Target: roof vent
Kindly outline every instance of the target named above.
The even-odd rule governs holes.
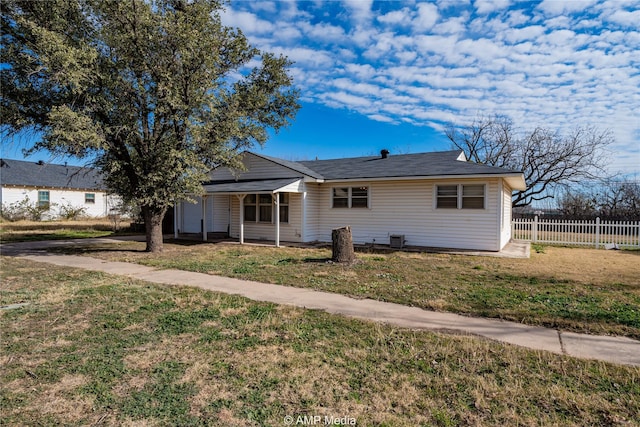
[[[44,165],[44,161],[43,160],[39,160],[35,163],[38,165],[42,165],[40,166]]]
[[[389,150],[385,149],[384,149],[380,151],[381,157],[382,159],[386,159],[390,153]]]

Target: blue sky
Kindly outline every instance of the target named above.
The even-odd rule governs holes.
[[[613,131],[617,142],[610,152],[611,170],[637,178],[640,169],[640,1],[619,0],[601,1],[594,0],[523,2],[504,0],[444,0],[432,2],[355,0],[351,1],[232,1],[222,16],[223,24],[241,28],[252,44],[263,50],[284,54],[294,61],[291,71],[301,95],[302,108],[292,126],[273,136],[260,152],[293,160],[369,155],[387,147],[393,154],[451,149],[443,131],[448,123],[467,124],[480,115],[507,115],[523,131],[540,125],[562,132],[579,126],[592,125]],[[3,157],[21,157],[18,142],[3,144]]]
[[[542,126],[563,132],[579,126],[592,125],[615,132],[616,144],[611,149],[611,171],[634,175],[640,171],[640,0],[516,2],[507,0],[445,0],[433,2],[356,0],[347,1],[233,1],[223,16],[225,24],[239,27],[258,48],[286,55],[295,62],[292,72],[302,96],[302,109],[292,127],[273,137],[264,148],[263,153],[294,159],[324,158],[373,154],[384,147],[396,153],[450,149],[450,144],[442,133],[448,122],[465,124],[482,114],[508,115],[521,130]]]

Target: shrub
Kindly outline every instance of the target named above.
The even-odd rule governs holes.
[[[60,205],[58,212],[60,219],[69,220],[76,220],[81,218],[86,217],[87,211],[86,207],[79,207],[73,206],[69,201],[64,204]]]
[[[41,221],[45,214],[56,204],[50,204],[41,206],[36,203],[31,202],[28,196],[24,200],[8,204],[3,204],[0,208],[0,215],[5,219],[9,221],[29,220],[36,221]]]

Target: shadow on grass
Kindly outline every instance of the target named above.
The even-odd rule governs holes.
[[[321,257],[319,258],[307,257],[302,259],[290,258],[285,258],[278,261],[277,262],[278,265],[301,264],[306,263],[327,263],[331,262],[331,258]]]

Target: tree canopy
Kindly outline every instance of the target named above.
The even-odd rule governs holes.
[[[211,169],[222,165],[239,167],[238,151],[267,142],[269,129],[277,130],[291,123],[299,107],[289,70],[288,58],[257,50],[251,46],[240,30],[223,26],[220,19],[221,2],[214,0],[53,0],[42,2],[23,0],[2,0],[2,35],[0,80],[2,95],[0,116],[3,133],[13,133],[28,129],[38,130],[44,136],[33,149],[46,149],[54,153],[91,159],[105,174],[107,184],[112,190],[141,207],[147,229],[147,250],[162,250],[161,222],[168,208],[176,202],[202,192],[201,183]]]
[[[605,149],[614,141],[610,131],[602,131],[590,126],[577,127],[565,135],[541,126],[529,131],[518,131],[511,120],[505,117],[482,117],[477,119],[470,125],[461,127],[451,124],[445,133],[455,148],[463,150],[468,160],[478,163],[522,171],[528,188],[522,191],[516,191],[512,200],[512,207],[522,207],[538,201],[554,197],[554,190],[558,187],[564,187],[603,176],[606,163]]]

